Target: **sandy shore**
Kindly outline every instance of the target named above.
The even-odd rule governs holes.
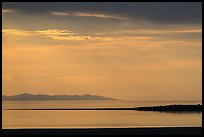
[[[202,135],[202,127],[164,127],[160,128],[99,128],[79,129],[3,129],[2,132],[3,135]]]

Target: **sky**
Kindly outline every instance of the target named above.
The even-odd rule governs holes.
[[[77,95],[90,94],[110,97],[118,99],[145,101],[186,100],[202,100],[202,3],[198,2],[153,2],[134,2],[53,2],[2,2],[2,79],[3,83],[2,92],[3,95],[14,95],[24,93],[58,95]]]

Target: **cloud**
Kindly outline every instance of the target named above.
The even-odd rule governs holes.
[[[76,16],[88,17],[92,17],[102,18],[117,19],[128,19],[125,17],[114,15],[103,14],[101,13],[102,14],[96,13],[91,13],[81,12],[77,12],[73,14]]]
[[[59,11],[61,12],[57,11],[59,12],[49,12],[53,15],[60,16],[72,16],[87,17],[94,17],[99,18],[114,19],[129,19],[126,17],[115,15],[104,13],[98,13],[84,12],[63,12]]]
[[[62,36],[66,35],[70,35],[77,34],[79,33],[75,33],[72,31],[66,30],[52,29],[48,29],[46,30],[35,31],[33,32],[37,33],[41,35],[51,36],[60,35],[64,35]]]
[[[78,36],[62,36],[57,35],[53,36],[46,36],[49,37],[55,40],[66,40],[64,41],[68,40],[66,41],[75,40],[81,41],[84,40],[94,40],[107,41],[111,41],[120,40],[118,39],[107,37],[103,37],[89,36],[84,35]]]
[[[2,29],[2,33],[5,34],[13,35],[24,36],[42,36],[52,38],[57,36],[59,37],[63,36],[61,37],[66,37],[72,35],[79,34],[77,33],[72,32],[74,31],[64,30],[55,29],[39,30],[29,31],[29,30],[13,29]]]
[[[55,36],[51,36],[49,37],[55,40],[86,40],[95,39],[90,36],[61,36],[57,35]]]
[[[15,11],[16,10],[10,9],[2,9],[2,13],[14,13]]]
[[[19,29],[2,29],[2,33],[4,34],[8,34],[22,36],[30,36],[34,34],[32,31],[27,31]]]
[[[144,34],[167,34],[182,33],[202,33],[202,29],[200,28],[187,28],[183,29],[140,29],[124,30],[110,32],[110,34],[124,35],[133,34],[141,35]],[[105,32],[103,35],[107,35]]]
[[[157,31],[154,33],[202,33],[202,29],[198,29],[194,28],[196,29],[181,29],[167,30]]]
[[[70,14],[63,12],[49,12],[52,14],[58,16],[69,16]]]
[[[81,35],[78,33],[73,31],[67,30],[54,29],[40,30],[36,30],[32,31],[17,29],[2,29],[2,33],[5,34],[9,35],[26,36],[41,36],[53,39],[54,40],[61,40],[65,41],[74,40],[78,41],[85,40],[94,40],[109,41],[118,40],[120,39],[115,39],[105,36],[101,37],[97,36]],[[18,39],[20,39],[19,37]]]
[[[125,15],[125,17],[132,18],[141,19],[146,21],[151,22],[162,24],[202,24],[202,2],[160,2],[155,3],[153,2],[140,2],[136,3],[128,2],[117,2],[119,3],[111,2],[99,2],[101,3],[93,2],[87,3],[83,2],[77,3],[79,2],[66,3],[68,2],[43,2],[39,3],[35,2],[26,3],[28,2],[15,3],[11,4],[6,2],[2,4],[2,8],[10,9],[14,8],[20,10],[25,13],[38,14],[44,14],[48,12],[57,11],[55,14],[62,15],[69,14],[65,12],[58,12],[59,11],[77,11],[75,14],[79,16],[89,16],[102,17],[108,18],[112,16],[112,14]],[[94,13],[108,13],[110,14],[99,15]],[[121,17],[115,17],[119,19]],[[84,13],[86,14],[79,14]]]
[[[175,33],[173,32],[178,33],[202,33],[202,29],[188,29],[184,30],[173,30],[168,32],[172,32]]]

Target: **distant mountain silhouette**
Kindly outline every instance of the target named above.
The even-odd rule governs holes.
[[[92,95],[88,94],[82,95],[49,95],[39,94],[35,95],[27,93],[24,93],[22,94],[10,96],[7,96],[3,95],[2,98],[2,100],[7,101],[14,101],[31,100],[113,100],[115,99],[101,96]]]

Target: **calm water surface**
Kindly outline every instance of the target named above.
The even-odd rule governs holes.
[[[2,110],[2,129],[13,128],[75,128],[100,128],[109,127],[107,128],[116,127],[173,127],[178,126],[182,127],[193,126],[202,126],[202,113],[166,113],[141,111],[125,110]],[[3,101],[2,106],[3,109],[15,109],[30,108],[28,109],[37,108],[44,108],[42,109],[51,108],[107,108],[105,107],[114,108],[129,107],[152,106],[157,105],[180,104],[203,104],[200,102],[175,102],[170,101],[156,102],[128,101],[111,100],[113,101]]]

